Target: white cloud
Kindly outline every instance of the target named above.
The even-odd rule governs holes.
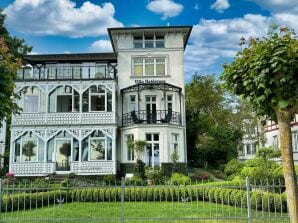
[[[289,12],[291,13],[298,12],[298,1],[296,0],[249,0],[256,3],[265,9],[267,9],[274,13],[283,12]]]
[[[158,14],[162,15],[162,19],[164,20],[168,18],[177,16],[181,13],[183,9],[183,5],[173,2],[175,1],[169,0],[152,0],[154,1],[150,1],[146,7],[147,7],[147,9],[157,14]]]
[[[229,0],[216,0],[216,2],[215,3],[211,5],[211,9],[213,9],[217,11],[218,12],[223,13],[224,11],[225,10],[229,8],[230,6],[229,2],[227,1]]]
[[[236,52],[240,50],[240,46],[238,44],[241,37],[243,37],[247,39],[252,36],[255,37],[260,37],[265,35],[271,21],[271,18],[259,15],[248,14],[241,18],[217,20],[208,20],[202,19],[198,24],[193,27],[192,33],[190,38],[190,42],[186,49],[185,56],[185,66],[186,80],[189,81],[194,73],[197,72],[202,74],[219,73],[221,70],[221,64],[230,60],[235,56]]]
[[[117,21],[114,17],[115,11],[113,4],[109,3],[105,3],[101,5],[97,5],[87,1],[82,4],[81,7],[76,7],[76,3],[70,0],[16,0],[6,8],[3,13],[7,14],[7,19],[6,21],[8,25],[19,32],[40,35],[57,35],[77,38],[79,37],[105,35],[107,34],[106,27],[116,27],[123,26],[121,22]]]
[[[90,45],[89,50],[93,52],[110,52],[114,51],[112,49],[111,41],[109,40],[98,40],[94,42]]]

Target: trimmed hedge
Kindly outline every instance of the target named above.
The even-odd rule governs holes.
[[[124,196],[125,201],[177,201],[187,197],[191,200],[202,200],[221,203],[239,207],[246,207],[246,191],[242,190],[227,188],[222,188],[214,186],[198,185],[194,186],[175,186],[153,187],[125,187]],[[102,187],[102,188],[82,189],[62,189],[45,192],[31,193],[30,194],[26,193],[7,195],[2,195],[2,211],[11,211],[29,209],[40,207],[46,207],[52,204],[57,204],[58,200],[64,199],[64,202],[74,202],[78,201],[83,202],[96,202],[121,201],[121,187]],[[270,211],[286,211],[286,198],[285,194],[276,194],[268,192],[252,191],[251,194],[251,201],[252,209],[259,210]]]

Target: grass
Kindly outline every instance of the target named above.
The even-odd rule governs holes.
[[[206,202],[162,202],[158,201],[154,202],[145,202],[125,202],[124,209],[125,222],[206,222],[210,223],[217,222],[247,222],[247,209],[234,207]],[[13,212],[2,213],[0,216],[1,217],[0,222],[20,222],[24,223],[35,222],[80,222],[84,223],[91,222],[121,222],[120,218],[122,210],[121,203],[119,202],[75,202],[59,205],[59,204],[48,206],[41,208],[35,208],[33,203],[31,210],[16,210]],[[263,222],[289,222],[286,214],[276,213],[268,213],[252,210],[252,216],[256,219],[252,221],[260,223]]]

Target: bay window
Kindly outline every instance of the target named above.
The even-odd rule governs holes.
[[[136,76],[162,76],[167,75],[166,72],[166,59],[164,58],[133,58],[133,75]]]

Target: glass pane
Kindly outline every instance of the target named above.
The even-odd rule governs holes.
[[[146,159],[145,161],[146,165],[151,166],[152,164],[152,144],[150,143],[146,145]]]
[[[135,58],[133,59],[134,63],[135,64],[143,64],[143,59],[141,58]]]
[[[165,46],[164,45],[164,41],[156,41],[156,48],[164,48]]]
[[[99,78],[100,79],[105,78],[106,68],[106,66],[104,65],[96,65],[96,69],[95,78]]]
[[[15,141],[15,145],[14,158],[14,162],[20,162],[20,140],[16,140],[18,141]]]
[[[111,91],[107,91],[107,111],[112,111],[112,92]]]
[[[90,159],[93,160],[104,160],[105,158],[105,140],[103,139],[91,139],[90,142]]]
[[[90,87],[91,93],[105,93],[105,87],[101,86],[92,86]]]
[[[50,162],[54,161],[55,160],[54,145],[54,138],[53,138],[48,142],[47,153],[47,161]]]
[[[156,67],[156,75],[165,75],[165,64],[157,64]]]
[[[79,161],[79,141],[77,139],[73,138],[73,146],[72,157],[72,161]]]
[[[37,142],[36,140],[24,139],[23,138],[22,147],[22,161],[36,161],[37,156]]]
[[[156,63],[160,64],[160,63],[164,64],[165,63],[165,59],[163,58],[158,58],[157,60],[156,58]]]
[[[146,141],[151,141],[151,134],[146,134]]]
[[[154,134],[154,141],[159,141],[159,134]]]
[[[44,141],[40,139],[38,139],[38,160],[39,162],[43,162],[44,160],[44,149],[45,151],[44,145]]]
[[[74,79],[80,79],[81,75],[81,66],[79,65],[73,65],[72,70],[72,74]]]
[[[46,112],[46,94],[42,91],[40,91],[40,112]]]
[[[74,112],[79,112],[80,106],[80,97],[78,92],[74,91]]]
[[[24,79],[31,79],[33,75],[33,69],[31,68],[23,68],[24,70]]]
[[[82,142],[82,152],[81,157],[82,155],[82,161],[88,161],[88,138],[85,138]]]
[[[107,160],[112,160],[112,139],[108,137],[106,138],[107,140]]]
[[[134,75],[137,76],[142,76],[143,74],[143,65],[134,65]]]
[[[72,112],[72,96],[70,95],[58,95],[57,98],[57,112]]]
[[[154,43],[152,39],[152,41],[150,40],[145,40],[145,48],[153,48],[154,47]]]
[[[159,149],[159,145],[160,144],[156,143],[154,145],[154,158],[153,156],[154,162],[154,166],[159,166],[160,164],[160,158]]]
[[[148,76],[153,76],[154,74],[154,64],[146,64],[145,67],[145,75]]]
[[[59,171],[65,171],[69,170],[70,165],[71,147],[71,140],[69,139],[58,139],[60,140],[56,140],[56,155],[57,153],[56,160],[56,170]]]
[[[92,95],[91,98],[91,111],[105,111],[105,96],[103,95]]]
[[[134,48],[143,48],[143,41],[142,40],[136,41],[138,40],[134,40],[133,45],[134,43]]]
[[[82,106],[83,112],[88,112],[89,110],[89,90],[88,90],[84,92],[82,98]]]

